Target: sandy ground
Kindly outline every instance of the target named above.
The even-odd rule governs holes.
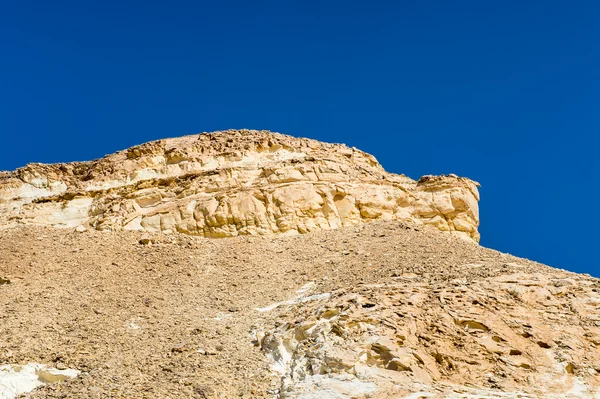
[[[0,281],[7,282],[0,285],[0,363],[24,364],[34,362],[62,368],[67,367],[84,371],[79,378],[41,388],[28,395],[37,398],[253,398],[270,397],[278,381],[269,370],[269,362],[253,342],[253,331],[286,322],[284,309],[260,312],[255,309],[294,297],[297,290],[309,282],[315,282],[314,293],[323,293],[342,288],[387,281],[395,275],[411,272],[432,283],[460,277],[471,279],[515,272],[510,263],[519,261],[519,272],[548,272],[551,268],[476,245],[427,228],[420,229],[395,222],[378,222],[362,226],[291,237],[240,237],[216,240],[179,235],[154,235],[150,244],[141,244],[142,233],[61,230],[30,227],[0,231]],[[487,266],[474,269],[468,264],[483,262]]]

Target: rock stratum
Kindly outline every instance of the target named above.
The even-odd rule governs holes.
[[[94,161],[57,164],[30,164],[13,172],[1,172],[0,177],[0,226],[4,228],[27,224],[61,227],[89,227],[99,230],[141,230],[167,233],[176,232],[213,238],[242,235],[295,234],[354,225],[373,220],[412,220],[470,240],[479,241],[478,184],[468,179],[455,176],[425,176],[416,181],[404,176],[386,172],[373,156],[355,148],[263,131],[229,130],[155,141],[130,148]]]

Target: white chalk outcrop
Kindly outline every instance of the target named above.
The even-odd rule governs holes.
[[[29,363],[25,365],[14,365],[8,364],[4,365],[0,365],[0,399],[13,399],[18,397],[23,394],[30,392],[39,387],[44,385],[63,381],[77,377],[81,373],[77,370],[71,369],[61,369],[51,368],[41,364],[33,363]]]

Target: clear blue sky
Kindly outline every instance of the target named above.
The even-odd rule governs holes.
[[[268,2],[228,1],[48,1],[4,0],[0,6],[0,128],[2,151],[0,170],[13,169],[29,162],[53,162],[92,159],[148,140],[227,128],[266,129],[333,142],[343,142],[374,154],[388,170],[417,178],[425,174],[457,173],[481,182],[481,244],[566,269],[600,275],[598,256],[600,229],[595,207],[600,205],[600,45],[600,1],[276,1]]]

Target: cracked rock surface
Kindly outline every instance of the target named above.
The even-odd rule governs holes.
[[[28,224],[58,227],[78,227],[109,231],[130,230],[171,233],[176,232],[213,238],[243,235],[300,234],[322,229],[332,229],[377,220],[412,220],[469,240],[479,241],[478,184],[468,179],[455,176],[425,176],[416,181],[405,176],[386,172],[371,154],[340,144],[331,144],[264,131],[246,130],[229,130],[148,142],[94,161],[57,164],[30,164],[13,172],[0,172],[0,229]]]
[[[262,335],[261,346],[275,364],[274,370],[281,374],[280,398],[332,397],[399,398],[421,393],[423,397],[457,397],[490,398],[513,397],[542,398],[600,398],[599,376],[600,352],[597,348],[600,297],[598,280],[561,273],[554,274],[517,272],[489,278],[459,278],[435,283],[417,274],[402,274],[388,281],[335,291],[324,301],[296,306],[288,317],[290,321]],[[470,266],[485,267],[485,261]]]

